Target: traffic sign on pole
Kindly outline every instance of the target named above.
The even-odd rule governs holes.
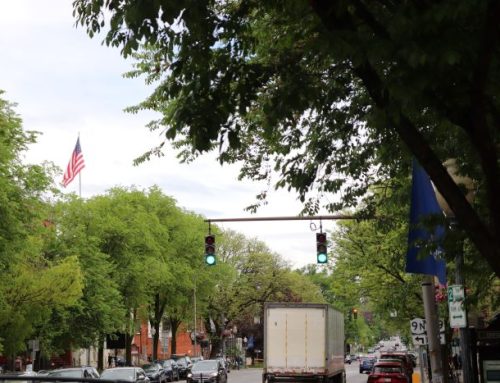
[[[421,318],[415,318],[410,321],[410,327],[412,335],[413,342],[415,346],[423,345],[421,346],[428,345],[428,341],[426,329],[426,323],[425,319]],[[440,319],[439,321],[440,341],[441,344],[446,344],[445,339],[445,325],[444,321]]]
[[[463,328],[467,327],[467,319],[465,310],[464,305],[464,297],[465,299],[464,289],[463,285],[450,285],[448,288],[448,300],[449,308],[450,328]]]

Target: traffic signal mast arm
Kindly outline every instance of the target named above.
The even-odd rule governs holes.
[[[283,221],[306,220],[357,220],[374,219],[374,217],[363,217],[347,215],[324,215],[322,216],[292,216],[258,217],[252,217],[230,218],[225,218],[207,219],[204,221],[209,223],[213,222],[233,222],[272,221]]]
[[[210,232],[210,224],[213,222],[240,222],[277,221],[316,220],[343,220],[351,220],[374,219],[372,218],[365,218],[357,216],[343,215],[324,215],[320,216],[286,216],[264,217],[252,217],[230,218],[207,219],[204,221],[209,223],[209,234]],[[323,233],[320,224],[320,233],[316,233],[317,261],[318,264],[328,264],[327,245],[327,240],[326,233]],[[215,236],[210,234],[205,237],[205,263],[210,266],[216,264],[215,245]]]

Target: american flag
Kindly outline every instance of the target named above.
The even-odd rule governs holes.
[[[62,184],[65,188],[85,166],[83,155],[81,151],[80,142],[78,138],[73,152],[63,177]]]

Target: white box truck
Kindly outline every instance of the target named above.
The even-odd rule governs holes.
[[[343,315],[326,304],[298,303],[266,303],[264,307],[264,358],[263,383],[268,383],[281,378],[299,380],[316,380],[322,382],[345,383],[344,356],[344,320]]]

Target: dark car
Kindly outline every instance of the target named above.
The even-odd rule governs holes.
[[[374,358],[362,357],[364,358],[361,358],[359,366],[359,373],[363,373],[367,372],[370,373],[376,361],[376,359]]]
[[[134,383],[149,383],[150,381],[145,372],[142,368],[136,367],[117,367],[115,368],[111,368],[104,370],[101,374],[101,379],[118,380],[126,381]]]
[[[230,363],[229,363],[227,358],[221,357],[217,357],[219,358],[216,358],[221,364],[227,373],[231,372],[230,371]]]
[[[196,364],[194,364],[191,370],[187,375],[186,383],[227,383],[227,373],[220,360],[209,359],[209,360],[198,361]]]
[[[158,363],[163,367],[165,376],[167,381],[177,381],[180,379],[179,372],[179,368],[176,362],[172,359],[167,359],[169,360],[160,360],[156,362]]]
[[[166,380],[166,375],[165,377],[163,366],[158,363],[151,363],[147,364],[144,364],[141,368],[145,371],[146,375],[152,383],[164,383]]]
[[[388,362],[384,361],[382,362],[378,362],[374,364],[372,371],[368,377],[368,383],[383,383],[387,382],[396,383],[408,383],[410,382],[406,374],[406,372],[403,366],[400,362]]]
[[[81,366],[83,367],[67,368],[63,368],[50,371],[45,375],[48,377],[81,378],[93,378],[98,379],[100,376],[96,369],[90,366]]]
[[[185,378],[189,370],[192,366],[192,365],[191,361],[189,357],[182,357],[175,360],[178,366],[179,374],[180,378]]]

